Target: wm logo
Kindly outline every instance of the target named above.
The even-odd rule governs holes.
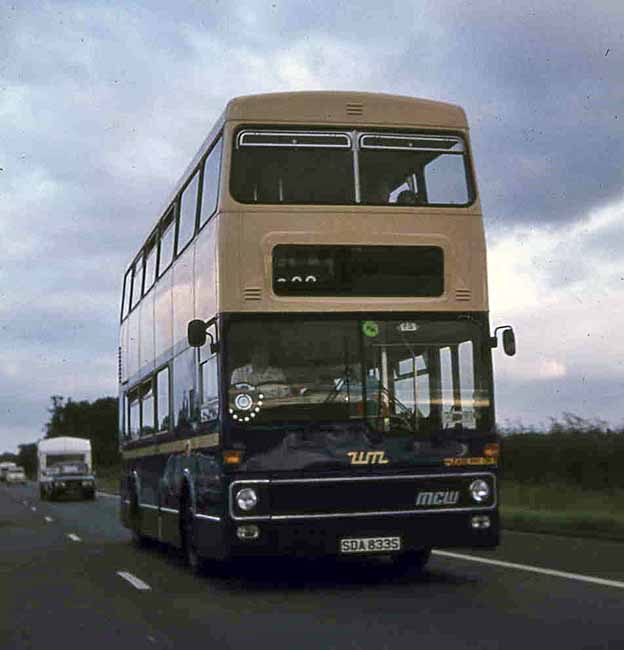
[[[356,465],[383,464],[388,464],[390,460],[386,459],[384,451],[370,451],[366,452],[362,451],[352,451],[346,453],[351,459],[351,464]]]

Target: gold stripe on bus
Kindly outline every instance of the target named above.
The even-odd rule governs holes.
[[[122,451],[122,458],[127,459],[164,454],[168,454],[184,452],[189,445],[191,450],[203,448],[215,447],[219,445],[220,438],[219,433],[212,433],[201,436],[179,440],[161,444],[157,443],[148,445],[140,448]]]

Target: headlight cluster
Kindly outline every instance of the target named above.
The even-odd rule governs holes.
[[[230,408],[229,412],[233,419],[242,422],[249,422],[259,413],[263,404],[264,394],[260,392],[256,397],[255,393],[243,392],[236,395]]]
[[[235,499],[236,503],[240,509],[247,512],[252,510],[256,506],[258,502],[258,498],[256,492],[253,488],[243,488],[236,493]]]
[[[482,503],[487,500],[490,496],[491,491],[489,486],[487,482],[482,479],[476,479],[470,484],[469,489],[471,495],[474,501],[478,503]]]

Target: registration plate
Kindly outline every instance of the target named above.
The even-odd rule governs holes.
[[[340,540],[340,553],[362,553],[399,551],[401,548],[401,537],[371,537],[369,538],[344,538]]]

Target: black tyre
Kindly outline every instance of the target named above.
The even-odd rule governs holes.
[[[133,491],[130,500],[130,511],[129,515],[131,536],[133,544],[139,547],[147,546],[148,538],[141,533],[141,516],[138,499],[136,491]]]
[[[200,555],[197,548],[196,539],[196,531],[193,513],[188,499],[184,499],[181,510],[180,531],[182,546],[185,561],[192,573],[197,575],[203,573],[205,565],[204,559]]]
[[[402,572],[417,571],[423,570],[429,560],[431,553],[431,548],[424,548],[417,551],[412,551],[406,552],[396,557],[394,561],[394,564],[397,569]]]

